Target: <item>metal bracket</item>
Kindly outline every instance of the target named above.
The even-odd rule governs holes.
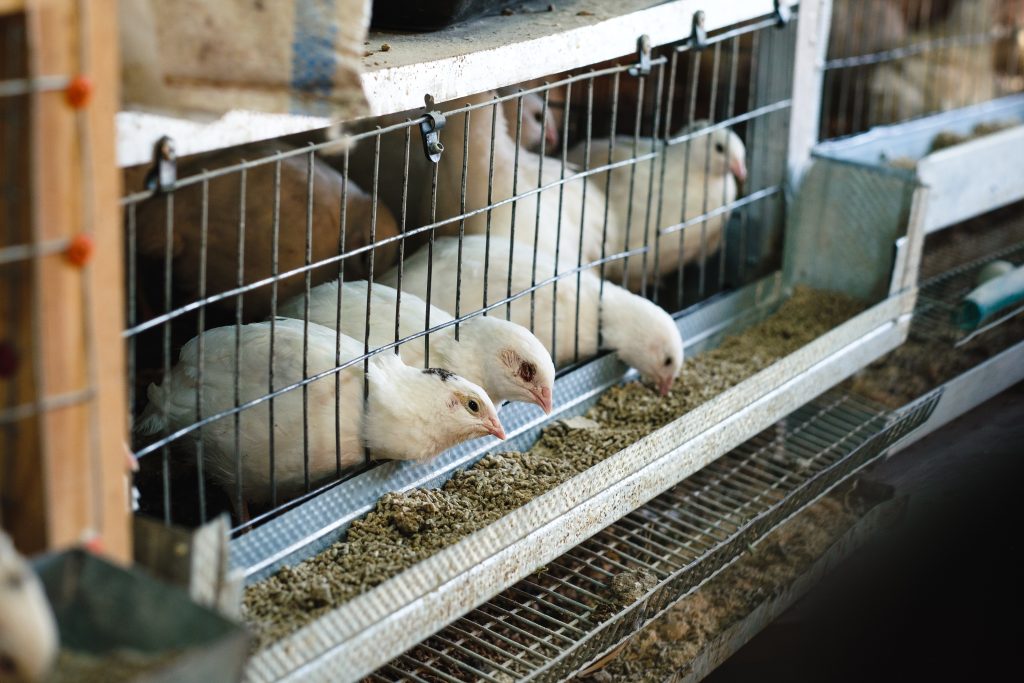
[[[433,97],[429,94],[424,97],[427,110],[426,115],[427,119],[420,123],[424,154],[433,163],[438,163],[445,146],[441,143],[439,135],[446,122],[445,116],[440,112],[432,109],[435,105]]]
[[[692,30],[690,40],[691,48],[695,50],[701,50],[705,48],[707,44],[707,34],[705,28],[705,14],[703,10],[699,10],[694,13],[692,21]]]
[[[774,12],[777,22],[777,27],[781,28],[788,25],[792,18],[792,7],[789,0],[774,0]]]
[[[167,191],[176,183],[177,175],[176,163],[177,159],[173,140],[167,136],[163,136],[154,144],[153,153],[153,163],[145,178],[144,183],[146,189],[161,192]]]
[[[639,37],[637,42],[638,58],[638,64],[628,70],[629,75],[636,77],[641,77],[649,75],[651,71],[651,42],[648,34],[644,34]]]

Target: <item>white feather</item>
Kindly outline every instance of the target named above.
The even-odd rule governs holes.
[[[544,345],[528,330],[511,322],[491,317],[476,317],[460,324],[458,341],[454,325],[402,344],[398,347],[403,361],[412,366],[423,367],[428,359],[431,365],[445,368],[481,386],[496,404],[506,400],[534,402],[549,410],[554,378],[554,365]],[[358,340],[365,340],[372,350],[396,341],[395,322],[398,313],[398,340],[454,319],[450,314],[407,291],[399,298],[397,289],[387,285],[360,280],[343,283],[340,300],[341,332]],[[337,281],[314,287],[309,294],[309,320],[334,329],[338,329],[339,289]],[[279,310],[283,315],[304,319],[306,303],[304,296],[298,296],[282,304]],[[463,311],[475,309],[479,301],[463,301]],[[369,298],[370,318],[367,334],[367,304]],[[531,369],[526,373],[523,363],[527,363]]]
[[[17,552],[6,535],[0,530],[0,657],[14,666],[14,672],[7,672],[0,667],[0,680],[29,681],[42,681],[51,667],[57,653],[58,635],[53,613],[40,581],[29,565]],[[7,678],[7,673],[11,673],[14,678]]]
[[[598,139],[591,142],[589,168],[628,160],[657,148],[661,154],[653,159],[618,167],[609,172],[594,174],[592,183],[603,192],[607,188],[611,216],[608,222],[605,255],[611,255],[648,246],[647,258],[640,255],[609,261],[605,277],[620,282],[624,271],[628,273],[627,286],[634,291],[640,291],[646,275],[648,281],[675,271],[703,255],[710,256],[719,248],[722,231],[730,212],[725,212],[678,230],[659,236],[661,230],[715,210],[734,201],[737,195],[737,183],[731,168],[745,170],[745,146],[736,134],[724,129],[718,129],[668,147],[641,137],[634,153],[633,137],[618,136],[609,155],[609,139]],[[585,159],[585,145],[581,143],[568,152],[568,160],[582,166]],[[585,238],[585,243],[600,242],[601,234]],[[694,130],[707,124],[703,122],[690,127]]]
[[[466,218],[464,228],[466,234],[504,236],[558,255],[573,263],[582,252],[583,262],[599,259],[601,236],[604,224],[605,204],[603,193],[592,181],[577,179],[558,184],[563,177],[572,177],[578,170],[568,165],[564,170],[560,160],[540,155],[516,146],[514,137],[510,135],[503,107],[495,105],[496,109],[485,108],[472,111],[469,120],[468,146],[464,146],[467,123],[465,114],[453,114],[448,117],[444,132],[447,147],[438,166],[437,217],[441,219],[480,209],[540,187],[554,185],[547,189]],[[491,92],[448,103],[446,111],[484,100]],[[430,223],[429,202],[421,202],[421,223]],[[467,159],[465,207],[461,202],[463,163]],[[441,231],[452,236],[457,233],[459,223],[454,223]],[[493,160],[491,164],[492,114],[494,126]],[[581,232],[584,238],[581,251],[580,244]]]
[[[370,358],[368,375],[369,399],[364,407],[362,362],[331,373],[273,398],[274,419],[271,430],[270,401],[261,402],[237,412],[243,499],[261,504],[271,498],[270,438],[273,433],[276,481],[280,497],[289,498],[303,491],[307,450],[311,483],[335,475],[339,461],[342,467],[361,462],[367,445],[376,458],[424,460],[463,440],[487,433],[483,418],[496,420],[493,405],[481,388],[457,376],[443,378],[406,365],[395,354],[384,352]],[[282,318],[238,327],[238,406],[331,369],[363,354],[363,343],[312,322],[307,326],[299,320]],[[210,330],[183,345],[178,363],[159,386],[151,385],[148,391],[149,405],[138,429],[142,434],[176,430],[197,422],[196,403],[200,387],[199,344],[203,343],[202,416],[211,416],[235,407],[236,327],[223,327]],[[227,415],[189,433],[185,438],[194,446],[201,438],[207,473],[233,491],[236,484],[235,416]],[[460,402],[470,396],[482,404],[480,417],[468,416]],[[273,385],[270,381],[271,328],[273,323]]]
[[[504,305],[492,311],[491,316],[506,317],[525,327],[530,327],[560,365],[573,361],[578,353],[580,359],[592,358],[601,349],[617,350],[622,359],[662,385],[677,375],[681,366],[683,353],[681,338],[672,318],[657,305],[607,281],[603,282],[592,269],[573,275],[562,278],[512,302],[509,316]],[[489,303],[505,298],[510,286],[512,295],[528,290],[532,284],[572,269],[576,263],[556,263],[554,255],[542,250],[535,251],[531,246],[476,235],[463,238],[461,281],[463,297],[481,295],[486,281]],[[432,301],[449,311],[454,309],[457,285],[459,239],[439,238],[434,242],[431,291]],[[429,260],[428,250],[423,248],[407,259],[403,267],[403,287],[417,294],[425,295]],[[397,270],[382,275],[383,282],[394,283]],[[511,281],[508,275],[511,255]]]

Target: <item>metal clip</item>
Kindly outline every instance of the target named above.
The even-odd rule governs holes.
[[[648,34],[644,34],[639,37],[637,44],[638,56],[638,64],[628,70],[629,75],[636,77],[641,77],[649,75],[651,71],[651,42]]]
[[[426,116],[427,120],[420,122],[424,153],[428,160],[435,164],[439,162],[444,146],[440,141],[439,134],[446,122],[445,116],[441,112],[432,110],[435,105],[433,97],[429,94],[424,97],[427,110]]]
[[[701,50],[705,48],[707,44],[707,34],[705,28],[705,14],[703,10],[699,10],[694,13],[692,21],[692,31],[690,39],[691,48],[695,50]]]
[[[163,136],[154,144],[153,153],[153,164],[147,174],[144,181],[146,189],[161,192],[168,190],[176,183],[177,174],[176,165],[176,154],[174,142],[169,136]]]
[[[775,8],[774,12],[777,22],[777,27],[781,28],[789,24],[792,18],[792,8],[789,0],[774,0],[774,4]]]

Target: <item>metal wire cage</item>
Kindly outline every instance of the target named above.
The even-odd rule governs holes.
[[[859,133],[878,125],[894,123],[990,100],[1024,90],[1024,3],[1017,0],[836,0],[832,3],[831,32],[826,60],[820,135],[823,139]]]
[[[477,316],[507,317],[518,301],[530,302],[528,317],[515,320],[535,332],[564,371],[595,356],[601,332],[580,316],[578,299],[541,317],[537,303],[544,295],[598,274],[602,287],[625,286],[674,314],[780,268],[783,221],[782,200],[796,24],[770,15],[709,35],[697,30],[690,40],[653,50],[642,42],[636,55],[449,104],[427,103],[427,111],[347,124],[328,140],[263,143],[174,163],[172,141],[160,141],[148,178],[137,177],[122,201],[126,232],[128,369],[142,510],[172,523],[199,524],[223,509],[235,510],[235,532],[251,527],[376,464],[342,451],[340,423],[347,410],[338,385],[348,368],[367,370],[376,355],[423,344],[423,365],[431,366],[430,340],[453,333]],[[364,327],[355,334],[363,352],[343,355],[337,331],[332,362],[313,371],[307,361],[309,325],[305,325],[302,369],[286,382],[272,361],[284,303],[308,316],[317,285],[365,280]],[[431,320],[429,307],[422,321],[382,320],[371,301],[382,278],[403,296],[412,291],[451,314],[451,320]],[[262,505],[249,506],[242,476],[247,412],[260,418],[269,494]],[[153,401],[149,387],[170,375],[186,342],[194,338],[198,370],[184,408]],[[301,420],[301,463],[282,474],[280,420]],[[233,380],[226,403],[211,412],[205,393],[210,353]],[[308,402],[317,382],[329,387],[339,415],[328,425],[310,423]],[[210,472],[208,433],[226,429],[232,472]],[[608,239],[610,191],[628,187],[621,242]],[[745,162],[743,192],[710,181],[715,152],[731,173]],[[470,287],[463,254],[482,240],[485,245],[483,286]],[[250,352],[241,341],[244,328],[259,321],[267,329],[270,351]],[[417,254],[428,261],[424,292],[412,287],[405,260]],[[443,276],[456,278],[454,300],[442,302],[432,282]],[[324,436],[333,456],[313,463],[309,444]],[[289,394],[302,397],[300,413],[282,417],[280,405]],[[370,343],[369,329],[382,324],[394,332],[388,343]],[[331,302],[339,311],[353,290],[339,285]],[[227,342],[211,351],[208,333],[223,327]],[[139,424],[154,414],[161,426],[145,435]],[[741,145],[715,147],[730,130]],[[165,418],[176,408],[190,416],[175,423]],[[681,170],[673,170],[671,155],[685,159]],[[589,253],[582,243],[586,235],[596,238]]]

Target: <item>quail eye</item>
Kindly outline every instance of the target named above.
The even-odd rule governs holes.
[[[671,356],[667,356],[664,361],[663,365],[666,367],[670,366],[672,363],[672,358]]]
[[[532,382],[536,374],[536,368],[532,363],[526,362],[520,363],[518,374],[521,379],[526,382]]]
[[[718,153],[723,153],[725,150],[723,143],[719,142],[715,143],[715,148]]]
[[[471,413],[477,413],[479,410],[479,405],[477,401],[473,399],[471,399],[467,402],[467,406]]]

